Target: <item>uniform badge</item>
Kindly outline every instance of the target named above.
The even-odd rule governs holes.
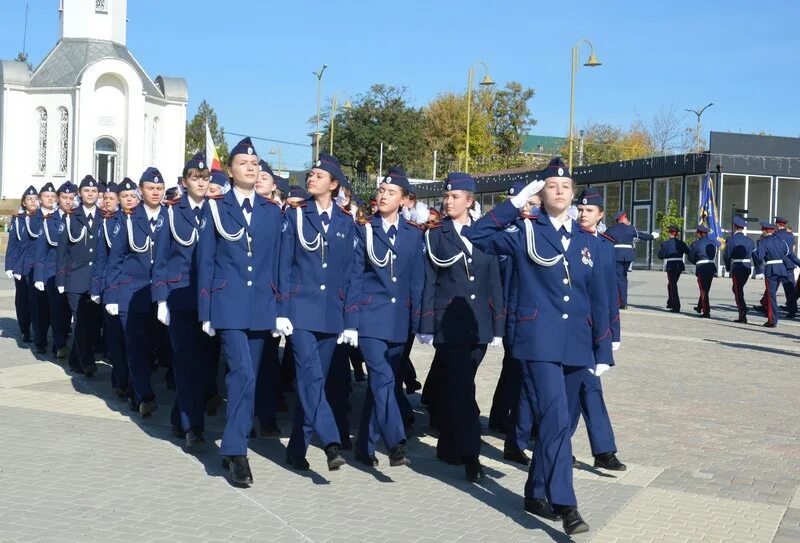
[[[159,231],[163,226],[163,224],[164,220],[162,216],[159,216],[159,217],[156,224],[156,231]]]
[[[388,183],[391,183],[392,179],[389,175],[386,179],[387,184]]]
[[[64,229],[65,229],[65,225],[64,223],[60,223],[58,226],[58,232],[59,234],[63,233]]]
[[[288,226],[288,223],[285,219],[282,223],[281,231],[284,232],[286,231]]]
[[[447,191],[452,189],[452,186],[449,182],[446,186]]]
[[[558,176],[563,176],[564,172],[564,170],[563,168],[559,168],[558,171]]]
[[[253,153],[253,149],[252,147],[248,147],[247,149],[247,153],[248,155],[252,155]]]
[[[358,239],[356,236],[354,239],[354,250],[357,247],[358,243]]]
[[[201,232],[205,229],[207,222],[206,218],[204,217],[202,217],[200,222],[199,229]]]
[[[582,204],[584,205],[588,205],[588,200],[587,198],[583,198],[582,200]]]
[[[509,193],[510,195],[514,195],[515,191],[514,187],[513,187],[509,189]]]
[[[198,167],[199,165],[199,169],[204,169],[205,167],[205,166],[203,162],[199,162]]]
[[[593,267],[593,263],[590,251],[589,251],[588,247],[584,247],[581,252],[582,260],[583,264]]]
[[[120,223],[116,223],[113,229],[112,233],[112,237],[116,237],[120,231],[121,229],[121,225]]]
[[[316,167],[320,167],[322,163],[320,160],[317,160],[315,164]]]
[[[511,233],[516,232],[519,230],[517,226],[515,224],[511,224],[504,229],[505,231]]]
[[[159,183],[159,177],[157,176],[155,176],[153,180],[154,183]]]

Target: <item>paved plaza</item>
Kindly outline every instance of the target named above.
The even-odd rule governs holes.
[[[479,484],[467,484],[462,468],[447,465],[435,459],[435,438],[429,435],[424,409],[417,409],[416,435],[410,439],[411,468],[389,468],[387,456],[378,454],[381,464],[375,471],[353,461],[338,472],[327,472],[324,453],[316,447],[308,452],[312,471],[297,474],[283,463],[290,424],[287,412],[280,415],[283,438],[251,440],[250,459],[256,484],[245,490],[227,483],[217,451],[225,412],[209,420],[205,451],[187,456],[171,436],[168,414],[174,394],[164,387],[163,370],[153,377],[161,407],[154,417],[143,422],[112,394],[107,364],[92,379],[72,375],[51,358],[37,357],[19,341],[14,315],[12,282],[2,278],[0,288],[0,541],[148,541],[479,542],[568,541],[559,524],[541,520],[522,511],[522,492],[527,470],[502,459],[502,438],[485,428],[503,349],[490,349],[479,371],[477,387],[484,425],[483,461],[488,475]],[[614,474],[594,469],[585,430],[580,426],[573,445],[581,466],[574,473],[580,510],[592,530],[575,541],[684,541],[799,542],[800,535],[800,322],[782,321],[777,329],[762,329],[763,317],[751,315],[749,326],[731,323],[736,316],[728,279],[716,279],[711,292],[712,320],[701,320],[690,310],[698,298],[695,277],[684,275],[680,283],[684,314],[665,313],[666,286],[662,272],[636,272],[631,275],[630,310],[623,312],[623,340],[616,367],[603,376],[606,399],[616,433],[620,459],[628,464],[628,471]],[[422,381],[429,368],[433,350],[416,344],[412,356]],[[359,383],[352,397],[351,427],[356,426],[365,385]],[[747,284],[748,303],[757,303],[764,285],[761,280]]]

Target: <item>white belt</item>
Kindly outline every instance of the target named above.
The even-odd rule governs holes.
[[[620,244],[613,246],[616,248],[621,248],[632,249],[633,247],[632,245]]]
[[[714,264],[714,262],[715,261],[706,259],[704,260],[697,261],[695,265],[708,264]]]
[[[782,260],[769,260],[771,261],[766,261],[765,265],[766,264],[768,265],[773,264],[784,264],[784,261]]]
[[[734,263],[738,263],[750,265],[751,263],[750,259],[734,259],[730,262]]]
[[[666,262],[679,261],[683,262],[683,258],[681,257],[673,257],[671,258],[667,258],[663,261],[666,263]]]

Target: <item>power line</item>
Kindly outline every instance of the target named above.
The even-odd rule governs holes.
[[[269,138],[256,136],[250,136],[247,134],[242,134],[228,131],[224,131],[225,135],[230,135],[242,137],[249,137],[252,139],[277,143],[302,147],[311,147],[311,144],[292,142],[288,141]]]

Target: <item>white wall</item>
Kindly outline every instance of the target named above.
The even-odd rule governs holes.
[[[107,12],[96,12],[95,7],[95,0],[61,0],[61,38],[84,38],[112,41],[124,45],[126,44],[127,0],[106,0]]]

